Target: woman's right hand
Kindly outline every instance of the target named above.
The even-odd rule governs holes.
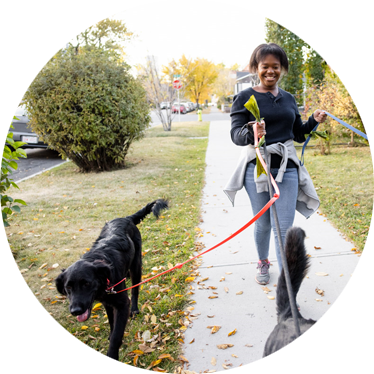
[[[260,121],[262,122],[252,121],[248,122],[248,127],[251,126],[256,126],[258,138],[260,138],[265,135],[266,135],[265,124],[264,120]]]

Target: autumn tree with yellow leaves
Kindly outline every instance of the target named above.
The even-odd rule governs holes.
[[[162,71],[164,78],[169,80],[171,85],[173,75],[178,74],[181,76],[182,88],[181,92],[184,96],[197,104],[201,103],[209,98],[212,91],[213,85],[218,76],[218,70],[215,64],[203,58],[190,59],[183,55],[178,61],[173,60],[168,65],[163,67]]]

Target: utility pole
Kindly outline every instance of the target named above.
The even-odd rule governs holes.
[[[66,30],[66,25],[64,7],[63,0],[55,0],[56,7],[56,11],[58,26],[59,29],[58,32],[57,42],[59,47],[62,49],[66,49],[67,48],[69,44],[68,42],[68,38]]]

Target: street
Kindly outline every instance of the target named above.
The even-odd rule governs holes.
[[[64,162],[58,154],[57,152],[46,149],[26,149],[27,157],[26,159],[20,159],[18,162],[18,169],[12,173],[12,178],[16,183],[54,167]],[[202,114],[202,121],[211,121],[230,120],[230,113],[222,113],[216,106],[212,106],[209,114]],[[195,111],[190,113],[180,115],[180,122],[198,121],[198,117]],[[151,127],[162,124],[155,111],[151,111]],[[173,121],[175,123],[179,122],[178,114],[175,114]]]
[[[29,148],[25,150],[27,155],[27,159],[20,159],[17,161],[18,169],[12,173],[12,178],[16,183],[22,180],[47,170],[60,164],[64,162],[56,151],[54,151],[47,149],[35,148],[33,149]]]

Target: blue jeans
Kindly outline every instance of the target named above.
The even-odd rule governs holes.
[[[298,175],[297,168],[287,168],[283,178],[282,183],[277,183],[280,193],[280,197],[275,203],[283,245],[285,242],[285,235],[287,231],[293,224],[295,214],[298,191]],[[255,243],[259,258],[259,260],[264,260],[268,258],[269,254],[269,246],[271,230],[273,230],[275,240],[276,254],[280,272],[282,269],[282,264],[279,243],[271,206],[255,223],[254,233]],[[268,192],[257,193],[254,178],[254,171],[255,165],[248,162],[244,182],[244,186],[250,199],[254,216],[270,201],[270,196]],[[271,173],[275,180],[279,169],[271,169]]]

